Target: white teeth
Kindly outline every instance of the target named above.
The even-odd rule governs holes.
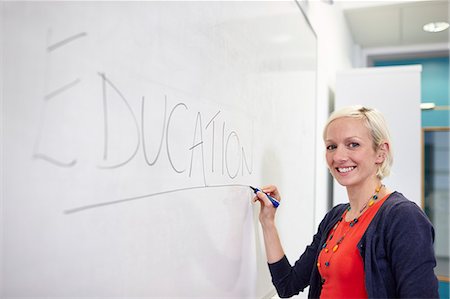
[[[348,167],[344,168],[338,168],[338,171],[342,173],[345,173],[350,171],[354,169],[356,167]]]

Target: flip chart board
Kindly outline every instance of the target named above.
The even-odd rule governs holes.
[[[248,185],[278,184],[284,199],[278,211],[280,233],[288,256],[295,259],[311,239],[314,202],[316,39],[296,2],[7,2],[1,2],[2,36],[2,238],[1,293],[3,298],[22,297],[210,297],[267,297],[273,293],[265,258],[257,206],[251,206],[252,193]]]

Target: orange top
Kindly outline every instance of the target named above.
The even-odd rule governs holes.
[[[342,221],[338,222],[335,230],[332,229],[328,236],[326,245],[319,254],[317,266],[324,282],[322,288],[320,298],[368,298],[365,284],[365,280],[363,260],[358,250],[357,245],[373,218],[384,201],[388,198],[389,194],[376,202],[363,213],[358,219],[357,223],[351,226],[351,222],[346,222],[345,217],[347,210],[342,214]],[[337,245],[342,236],[345,238]],[[333,234],[332,238],[329,237]]]

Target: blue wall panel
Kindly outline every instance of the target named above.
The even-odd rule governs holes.
[[[422,102],[432,102],[436,104],[436,106],[446,106],[448,110],[431,110],[422,112],[422,127],[448,127],[449,125],[450,112],[448,109],[450,102],[449,87],[450,83],[449,76],[449,57],[437,57],[435,58],[407,59],[403,60],[392,60],[374,61],[374,66],[379,67],[384,66],[407,65],[413,65],[418,64],[422,65],[422,79],[421,77],[422,89],[421,94],[422,98]]]

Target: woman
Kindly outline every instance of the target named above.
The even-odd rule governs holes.
[[[324,129],[323,137],[326,149],[326,159],[330,172],[338,183],[346,187],[349,203],[338,205],[329,211],[321,222],[311,243],[292,267],[284,254],[275,224],[275,209],[264,192],[281,201],[279,192],[275,186],[266,186],[253,198],[253,202],[260,201],[261,205],[259,217],[263,230],[266,252],[273,283],[280,297],[291,297],[310,285],[309,298],[438,298],[438,282],[433,270],[436,264],[433,247],[434,231],[430,221],[418,206],[404,197],[401,193],[391,190],[382,184],[382,179],[388,175],[393,161],[390,138],[386,124],[381,114],[376,110],[358,106],[350,106],[334,112],[330,117]]]

